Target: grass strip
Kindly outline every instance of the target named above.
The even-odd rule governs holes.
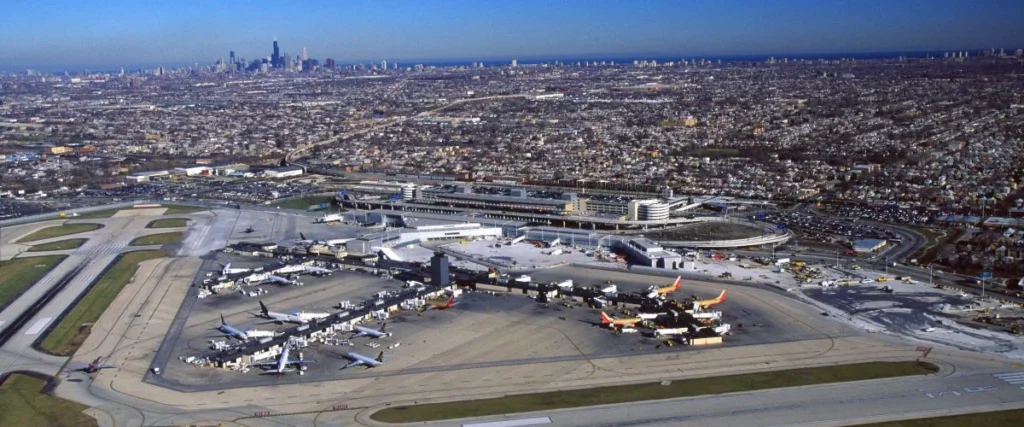
[[[83,238],[76,238],[74,239],[70,239],[36,245],[35,245],[27,249],[26,252],[40,252],[64,250],[75,249],[82,246],[89,239]]]
[[[82,412],[88,408],[88,406],[48,395],[41,392],[45,384],[43,380],[25,375],[17,374],[11,374],[0,387],[0,425],[7,426],[97,426],[96,420]]]
[[[100,210],[80,213],[76,218],[81,219],[95,219],[110,218],[122,209],[108,209],[106,210]]]
[[[167,253],[159,250],[126,252],[92,285],[88,291],[62,318],[59,324],[48,333],[40,344],[40,348],[55,355],[70,355],[81,345],[88,336],[92,326],[137,272],[139,263],[148,260],[165,257]]]
[[[867,424],[859,425],[863,427],[984,427],[1021,425],[1021,420],[1024,419],[1024,410],[1011,410],[940,417],[906,420]]]
[[[155,234],[139,237],[130,242],[130,246],[136,246],[159,245],[171,243],[176,243],[181,241],[183,236],[182,232],[170,232],[166,233]]]
[[[780,388],[937,373],[937,366],[924,362],[868,362],[855,364],[808,368],[735,375],[712,378],[700,378],[672,381],[665,385],[661,383],[636,384],[527,394],[510,395],[498,398],[392,407],[373,413],[370,417],[376,421],[391,423],[404,423],[475,417],[631,402]]]
[[[146,227],[149,228],[172,228],[185,227],[189,221],[187,219],[179,218],[169,218],[167,219],[161,219],[150,222]]]
[[[334,197],[330,196],[308,196],[272,204],[273,206],[277,206],[283,209],[290,209],[307,210],[310,206],[325,203],[330,203]]]
[[[67,256],[62,255],[51,255],[34,257],[16,258],[0,262],[0,308],[4,307],[41,278]]]
[[[51,238],[58,237],[92,231],[102,228],[103,226],[99,224],[87,224],[65,224],[58,226],[47,227],[36,231],[18,240],[18,243],[26,243]]]

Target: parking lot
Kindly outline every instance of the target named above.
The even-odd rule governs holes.
[[[789,228],[801,231],[806,238],[816,241],[831,243],[847,243],[855,240],[868,238],[898,241],[902,239],[899,233],[891,230],[850,220],[834,219],[797,212],[782,212],[778,213],[769,213],[765,215],[765,221],[784,225]]]

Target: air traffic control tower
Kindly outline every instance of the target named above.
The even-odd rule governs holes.
[[[430,270],[431,274],[431,282],[432,286],[445,287],[450,286],[449,261],[446,255],[441,252],[436,252],[431,259],[431,266]]]

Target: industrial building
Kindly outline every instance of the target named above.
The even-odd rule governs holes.
[[[886,246],[887,242],[886,240],[876,239],[860,239],[852,242],[852,248],[854,252],[861,253],[865,253],[874,252],[881,249]]]
[[[642,264],[649,267],[675,269],[682,267],[682,256],[676,253],[666,250],[661,246],[652,240],[642,237],[638,237],[625,240],[616,240],[614,247],[621,248],[633,258],[638,264]]]
[[[304,172],[303,167],[293,166],[270,169],[264,171],[264,175],[268,178],[274,179],[301,176]]]
[[[496,220],[466,216],[421,214],[396,211],[376,210],[367,213],[363,220],[368,223],[385,226],[385,231],[362,236],[346,244],[348,251],[354,254],[364,254],[374,252],[379,248],[400,246],[428,241],[482,238],[515,237],[526,224],[515,221]]]

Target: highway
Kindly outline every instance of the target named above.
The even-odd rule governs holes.
[[[361,129],[343,134],[321,141],[309,144],[291,151],[285,156],[285,160],[290,163],[300,166],[309,166],[296,161],[298,155],[312,148],[329,144],[354,137],[384,128],[403,123],[413,118],[427,117],[439,111],[458,105],[466,103],[492,100],[516,98],[526,96],[522,94],[515,94],[511,95],[499,95],[476,98],[471,98],[459,100],[418,113],[414,116],[408,117],[392,118],[370,127]]]

